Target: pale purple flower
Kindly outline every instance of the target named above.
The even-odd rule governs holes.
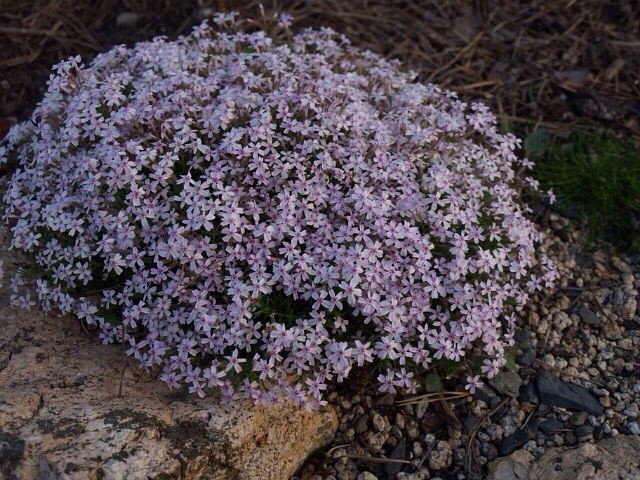
[[[77,57],[57,64],[31,121],[12,127],[0,147],[0,165],[10,156],[21,164],[7,186],[2,212],[10,228],[11,248],[31,254],[43,278],[37,279],[38,299],[45,310],[54,307],[97,327],[104,343],[126,342],[127,350],[144,368],[159,365],[162,379],[172,388],[183,385],[199,396],[218,392],[226,402],[243,395],[273,405],[286,397],[308,408],[317,408],[330,381],[343,381],[355,367],[383,360],[388,370],[378,378],[381,391],[416,391],[415,376],[434,359],[461,361],[473,351],[487,355],[482,376],[494,376],[504,364],[504,349],[513,341],[514,311],[521,310],[530,295],[552,285],[558,274],[548,258],[535,251],[541,238],[516,195],[523,182],[516,174],[532,165],[516,157],[519,139],[499,133],[494,116],[484,104],[467,104],[436,85],[418,83],[396,63],[358,49],[329,29],[291,34],[288,14],[270,20],[280,23],[286,44],[250,29],[233,13],[224,13],[175,41],[159,39],[101,53],[87,66]],[[26,281],[18,275],[11,280],[11,304],[28,307],[33,304]],[[283,296],[295,307],[294,312],[276,310]],[[528,177],[524,182],[536,190],[536,181]],[[249,367],[256,380],[243,378]]]
[[[469,391],[472,395],[473,394],[475,393],[476,389],[481,387],[485,384],[480,380],[480,376],[478,375],[474,375],[476,376],[468,376],[466,377],[466,381],[465,390]]]
[[[386,374],[380,374],[377,379],[380,384],[380,392],[396,393],[395,382],[394,383],[395,373],[388,369]]]

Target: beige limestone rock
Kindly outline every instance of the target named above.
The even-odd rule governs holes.
[[[574,447],[558,447],[547,450],[540,458],[536,459],[526,451],[522,450],[517,451],[507,457],[498,458],[488,465],[489,474],[487,480],[601,480],[640,479],[640,436],[628,435],[620,435],[594,443],[583,443]]]
[[[505,457],[500,457],[488,464],[488,480],[527,480],[528,478],[530,464],[534,458],[530,453],[524,450],[517,450],[510,455]]]
[[[183,392],[171,392],[160,381],[149,377],[130,363],[125,364],[120,396],[122,362],[127,362],[118,346],[104,346],[83,331],[77,320],[39,312],[14,310],[7,306],[8,291],[0,289],[0,480],[57,479],[97,480],[136,479],[287,479],[310,453],[330,440],[337,429],[336,413],[330,408],[314,413],[291,407],[272,409],[241,401],[225,407],[211,398],[201,399]],[[9,262],[5,256],[5,269]]]
[[[576,447],[568,448],[554,448],[547,452],[533,464],[531,471],[532,478],[547,480],[551,478],[559,480],[594,480],[635,479],[640,478],[640,437],[631,435],[627,436],[620,435],[594,443],[584,443]]]

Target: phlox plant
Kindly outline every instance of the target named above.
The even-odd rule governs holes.
[[[10,235],[10,248],[30,254],[37,268],[37,297],[41,307],[75,315],[107,344],[124,342],[126,352],[172,387],[184,386],[200,396],[213,393],[226,400],[245,396],[271,405],[287,399],[312,409],[324,404],[323,394],[330,382],[343,382],[354,367],[376,362],[380,390],[414,392],[417,376],[438,358],[461,363],[470,354],[481,354],[483,363],[469,373],[467,389],[473,390],[505,364],[505,348],[512,344],[515,314],[533,293],[551,285],[557,273],[550,261],[536,250],[540,237],[517,195],[522,185],[537,186],[526,174],[529,163],[516,157],[517,138],[498,132],[495,119],[484,104],[468,104],[435,85],[418,83],[395,62],[358,49],[330,29],[308,30],[292,35],[283,19],[284,42],[272,39],[262,31],[250,31],[234,14],[224,14],[173,42],[162,38],[128,47],[120,46],[98,56],[87,66],[74,57],[57,65],[48,82],[48,90],[29,121],[12,127],[0,152],[1,159],[19,164],[4,196],[4,218]],[[12,303],[27,307],[33,304],[19,275],[12,280]]]

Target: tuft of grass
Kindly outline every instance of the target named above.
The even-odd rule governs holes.
[[[640,216],[640,151],[632,143],[622,141],[605,132],[593,133],[582,131],[576,132],[567,140],[551,139],[544,131],[536,131],[531,134],[525,143],[526,154],[536,162],[535,174],[544,189],[552,189],[557,198],[557,207],[562,213],[583,219],[595,235],[609,241],[614,245],[623,249],[637,251],[640,247],[640,238],[638,227]]]

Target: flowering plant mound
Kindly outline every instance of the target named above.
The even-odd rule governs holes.
[[[512,342],[515,309],[523,306],[530,294],[553,282],[556,272],[545,256],[534,257],[539,236],[518,200],[516,171],[529,166],[515,157],[516,138],[498,133],[493,115],[482,104],[466,104],[436,86],[417,83],[395,63],[354,47],[331,30],[305,31],[279,43],[260,32],[242,32],[233,16],[217,16],[215,29],[203,24],[190,35],[172,42],[160,38],[128,48],[121,46],[96,57],[88,67],[75,57],[58,65],[31,120],[11,129],[0,156],[20,163],[5,194],[5,216],[11,227],[11,247],[32,254],[38,267],[37,291],[42,308],[73,312],[85,325],[97,327],[104,343],[123,342],[142,366],[158,370],[169,386],[184,384],[201,396],[213,391],[228,399],[244,395],[266,403],[286,398],[311,407],[318,406],[329,381],[343,381],[355,365],[379,362],[381,390],[416,389],[415,375],[436,359],[459,361],[473,352],[483,355],[482,371],[469,371],[469,390],[504,365],[504,348]],[[32,302],[15,278],[13,302],[27,306]]]

